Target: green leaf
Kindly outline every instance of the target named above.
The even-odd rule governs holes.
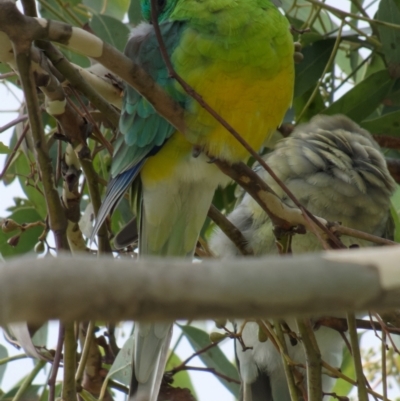
[[[394,194],[392,195],[391,200],[391,216],[392,216],[395,228],[394,231],[394,241],[399,242],[400,242],[400,186],[397,186],[397,188]]]
[[[0,144],[0,154],[7,154],[10,152],[10,148],[9,150],[8,146],[4,145],[1,141]]]
[[[81,0],[70,0],[67,2],[63,2],[65,5],[62,4],[62,2],[55,0],[46,0],[46,3],[39,2],[39,9],[40,15],[44,18],[49,19],[60,20],[60,21],[72,24],[76,26],[82,25],[87,22],[87,18],[82,14],[82,10],[81,6],[82,2]]]
[[[119,20],[122,20],[128,11],[130,3],[130,0],[83,0],[83,4],[89,8],[93,12],[99,14],[103,16],[110,16],[115,18]]]
[[[183,370],[173,375],[173,381],[172,386],[176,388],[184,388],[189,389],[191,393],[196,400],[196,394],[192,383],[188,371]],[[182,362],[178,356],[173,352],[170,356],[165,370],[167,371],[171,370],[177,366],[179,366]]]
[[[98,36],[104,41],[121,51],[125,50],[124,49],[130,32],[127,26],[120,21],[112,17],[106,15],[94,14],[90,23],[90,26],[96,34]]]
[[[81,389],[83,390],[80,393],[80,398],[81,396],[84,401],[98,401],[98,398],[93,396],[93,395],[86,390],[85,389]]]
[[[131,0],[128,12],[128,17],[131,24],[136,25],[142,20],[142,17],[140,4],[140,0]]]
[[[314,87],[320,78],[325,68],[334,47],[335,39],[327,39],[318,41],[302,49],[304,60],[300,63],[296,65],[296,74],[294,94],[294,98],[301,96],[312,87]]]
[[[39,235],[43,232],[43,228],[38,226],[27,230],[22,233],[17,246],[13,247],[6,243],[8,239],[19,234],[20,232],[16,231],[9,233],[5,233],[0,230],[0,254],[5,258],[20,255],[32,251],[38,240]],[[9,218],[20,224],[34,222],[41,220],[43,219],[34,208],[28,207],[22,207],[10,215]]]
[[[49,322],[44,323],[44,324],[37,328],[32,337],[32,343],[37,346],[42,347],[46,347],[47,342],[49,333]]]
[[[303,24],[311,20],[311,15],[314,14],[314,9],[311,4],[304,0],[281,0],[282,7],[288,17],[294,18],[303,22]],[[314,18],[312,27],[316,30],[321,33],[327,33],[332,31],[337,28],[336,24],[333,22],[329,15],[325,10],[320,10],[318,18]]]
[[[8,353],[7,348],[0,344],[0,359],[3,359],[8,357]],[[3,377],[5,373],[6,367],[7,369],[7,364],[2,364],[4,365],[0,365],[0,385],[1,385]]]
[[[345,94],[321,113],[329,115],[340,114],[344,114],[355,121],[360,123],[379,107],[394,83],[386,69],[373,74],[358,84]]]
[[[42,387],[41,385],[30,385],[24,393],[23,392],[22,400],[31,401],[36,401],[38,398],[37,394]],[[8,401],[13,400],[14,397],[19,389],[21,385],[21,384],[26,377],[25,377],[9,391],[1,396],[0,400]]]
[[[49,397],[49,392],[48,387],[47,385],[42,388],[42,392],[39,400],[37,401],[48,401]],[[55,394],[57,400],[57,397],[61,397],[62,387],[62,383],[57,383],[55,389]]]
[[[385,98],[385,102],[386,108],[392,107],[399,108],[400,108],[400,78],[396,80],[396,81],[391,89],[391,90]]]
[[[132,372],[131,363],[132,365],[132,352],[134,341],[134,337],[132,334],[127,340],[123,346],[120,350],[116,358],[107,375],[106,380],[112,379],[121,383],[129,386]]]
[[[235,366],[227,359],[225,355],[217,345],[206,352],[199,354],[199,357],[208,368],[214,369],[219,373],[221,373],[235,380],[240,381],[238,372]],[[211,342],[207,333],[197,328],[186,325],[179,325],[184,334],[193,348],[196,352],[211,344]],[[215,377],[236,397],[238,397],[240,388],[239,384],[227,381],[217,376]]]
[[[382,46],[382,51],[385,57],[389,69],[394,72],[400,68],[400,32],[399,30],[380,25],[377,26],[379,33]],[[395,0],[381,0],[377,14],[377,19],[386,22],[399,25],[400,23],[400,10]]]
[[[301,121],[297,121],[298,123],[308,121],[315,115],[321,112],[325,107],[325,105],[320,91],[318,91],[316,95],[303,116]],[[304,93],[301,97],[295,98],[293,104],[295,111],[296,116],[298,116],[305,106],[308,100],[312,94],[314,88],[310,88],[307,92]]]
[[[44,197],[43,196],[43,188],[40,182],[37,183],[38,189],[30,185],[27,185],[27,178],[25,178],[31,174],[31,168],[29,163],[27,159],[28,155],[31,160],[35,160],[34,155],[30,152],[28,150],[26,155],[22,153],[20,154],[14,164],[15,171],[18,175],[18,179],[20,183],[22,189],[25,194],[29,200],[35,207],[37,212],[43,220],[47,215],[47,209]],[[32,184],[32,180],[29,180],[30,184]]]
[[[353,359],[347,348],[348,347],[344,347],[343,354],[343,359],[342,364],[340,370],[343,374],[351,378],[355,379],[355,373]],[[338,379],[331,393],[336,393],[337,395],[342,397],[347,396],[353,387],[353,385],[342,379]]]
[[[90,66],[91,64],[89,58],[80,54],[74,52],[66,48],[60,48],[61,52],[65,55],[69,62],[79,65],[81,67],[86,68]]]
[[[220,210],[224,210],[231,211],[236,201],[235,193],[236,185],[235,183],[234,183],[229,184],[229,185],[222,189],[223,188],[218,188],[215,192],[213,199],[213,205],[217,207]]]
[[[361,127],[364,128],[373,134],[381,134],[395,136],[400,136],[400,110],[395,112],[389,113],[377,118],[369,120],[364,121],[360,123]]]

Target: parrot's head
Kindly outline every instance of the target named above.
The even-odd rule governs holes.
[[[178,0],[156,0],[158,17],[158,22],[162,22],[168,19],[172,11],[173,11]],[[144,20],[150,22],[151,20],[151,0],[141,0],[141,7],[142,13]]]

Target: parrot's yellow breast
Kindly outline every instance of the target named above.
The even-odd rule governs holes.
[[[266,34],[252,40],[236,37],[234,44],[216,40],[211,36],[202,35],[194,29],[189,29],[184,32],[177,47],[173,53],[171,59],[178,74],[195,89],[212,108],[238,132],[252,148],[258,151],[274,129],[278,127],[292,101],[294,81],[293,41],[289,29],[281,29],[275,33],[268,27]],[[216,157],[232,163],[249,158],[249,154],[230,133],[192,98],[186,107],[185,120],[187,128],[185,135],[176,132],[158,153],[147,161],[142,173],[142,179],[154,181],[168,177],[182,159],[190,157],[193,145],[198,145],[210,156]],[[184,91],[177,82],[178,90]]]
[[[278,72],[275,76],[264,79],[257,79],[251,75],[251,72],[243,71],[243,75],[237,75],[229,79],[226,74],[220,71],[216,65],[211,73],[214,79],[205,81],[195,87],[211,107],[240,134],[252,148],[258,151],[269,136],[280,124],[292,100],[293,72],[292,68],[285,68]],[[187,122],[190,140],[203,147],[208,154],[231,162],[245,160],[249,157],[248,153],[238,141],[204,109],[195,103],[193,114],[188,113]]]

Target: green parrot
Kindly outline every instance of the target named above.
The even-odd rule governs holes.
[[[111,171],[111,179],[94,228],[95,233],[109,213],[113,211],[124,194],[136,179],[140,180],[139,245],[139,258],[151,255],[174,257],[192,257],[216,187],[229,181],[209,159],[217,158],[233,163],[247,160],[249,154],[233,137],[170,77],[162,58],[153,26],[146,22],[137,26],[132,32],[125,50],[126,55],[146,70],[185,110],[186,133],[179,132],[154,110],[153,106],[128,85],[125,89],[119,128],[121,133],[116,142]],[[157,0],[160,27],[166,48],[175,70],[257,151],[270,134],[281,122],[292,100],[294,81],[294,47],[288,21],[274,5],[280,2],[267,0]],[[131,395],[156,401],[164,369],[173,323],[136,323]],[[143,0],[141,4],[144,19],[150,21],[150,0]],[[129,227],[123,231],[128,234],[133,228]]]
[[[340,222],[346,226],[382,237],[390,237],[390,198],[396,188],[396,184],[388,171],[385,160],[377,144],[368,132],[343,115],[329,116],[320,115],[313,118],[309,123],[299,125],[289,137],[279,142],[274,150],[265,157],[268,164],[302,204],[312,213],[327,220]],[[280,354],[270,341],[262,343],[258,340],[258,324],[251,322],[246,324],[242,337],[245,345],[253,348],[245,351],[237,345],[236,352],[239,361],[242,380],[242,401],[291,401]],[[228,218],[243,234],[256,256],[279,253],[272,230],[273,224],[261,207],[246,193],[241,201]],[[339,333],[327,327],[320,327],[315,333],[322,359],[332,366],[339,367],[342,359],[343,339]],[[239,257],[240,253],[232,242],[219,229],[213,234],[209,244],[212,251],[220,257]],[[292,250],[294,254],[321,251],[323,247],[313,233],[308,232],[303,235],[295,235],[292,240]],[[265,170],[257,166],[256,171],[272,188],[285,203],[294,206],[283,191]],[[305,364],[305,355],[301,343],[287,340],[288,351],[292,360],[301,364]],[[341,239],[345,245],[372,246],[370,242],[342,235]],[[331,376],[323,375],[323,391],[329,393],[333,383]],[[285,319],[292,331],[296,331],[296,319]]]

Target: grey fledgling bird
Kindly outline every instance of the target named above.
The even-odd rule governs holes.
[[[290,136],[280,141],[272,152],[265,157],[268,164],[307,209],[312,213],[331,221],[340,222],[346,226],[379,236],[387,236],[387,225],[390,220],[389,216],[390,198],[396,185],[389,172],[379,147],[368,132],[343,115],[334,116],[316,116],[309,123],[298,126]],[[254,323],[247,323],[243,332],[243,338],[245,345],[254,349],[245,351],[237,344],[237,352],[242,380],[242,400],[247,401],[289,401],[290,399],[280,355],[270,341],[262,343],[258,340],[258,325]],[[261,207],[246,193],[242,200],[228,218],[243,234],[256,255],[277,254],[278,251],[272,231],[273,225]],[[336,367],[341,365],[343,341],[338,333],[326,327],[322,327],[315,332],[323,360]],[[235,257],[240,255],[237,247],[218,229],[210,240],[210,247],[215,254],[221,257]],[[294,254],[323,250],[321,244],[311,232],[304,235],[294,235],[292,242],[292,250]],[[258,166],[256,171],[288,205],[293,205],[286,195],[265,170]],[[305,357],[302,345],[298,343],[294,345],[287,341],[290,356],[294,360],[304,364]],[[341,237],[345,245],[357,244],[361,246],[371,245],[369,242],[348,237]],[[327,393],[331,388],[334,380],[323,374],[323,390]],[[297,330],[295,319],[285,320],[293,331]]]

